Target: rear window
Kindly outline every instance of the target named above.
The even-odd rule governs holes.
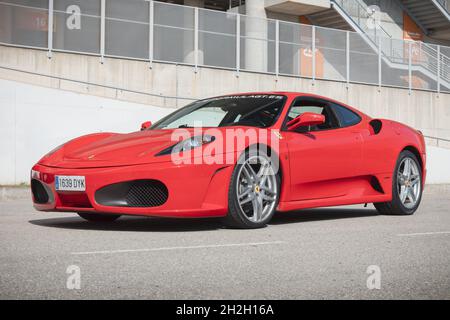
[[[360,116],[354,112],[350,110],[349,109],[337,104],[332,104],[331,106],[337,117],[340,123],[341,127],[345,127],[354,125],[360,122],[361,120]]]

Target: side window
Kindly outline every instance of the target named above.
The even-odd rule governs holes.
[[[339,120],[341,127],[346,127],[354,125],[360,122],[361,120],[360,116],[355,113],[347,108],[337,104],[332,104],[331,107]]]
[[[291,109],[288,115],[289,119],[287,120],[289,121],[297,117],[303,113],[307,112],[311,112],[319,114],[322,114],[324,108],[323,107],[315,106],[296,106],[294,105]]]
[[[325,116],[325,123],[307,128],[299,128],[299,132],[325,130],[337,128],[339,127],[339,123],[327,103],[319,100],[311,99],[300,99],[296,101],[289,111],[287,118],[287,122],[297,117],[306,112],[310,112],[319,114]]]

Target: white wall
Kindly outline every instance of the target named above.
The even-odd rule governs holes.
[[[439,148],[432,146],[427,146],[427,167],[428,171],[427,178],[427,183],[434,184],[446,184],[450,183],[450,149]]]
[[[55,147],[68,140],[84,134],[104,131],[121,132],[125,133],[138,130],[141,123],[147,120],[155,121],[174,109],[156,107],[126,102],[89,95],[48,88],[0,79],[0,185],[10,185],[28,182],[30,169],[43,155]],[[429,146],[427,150],[428,170],[428,183],[450,183],[450,150]]]
[[[10,81],[0,80],[0,185],[11,185],[29,182],[29,175],[31,167],[45,154],[58,145],[78,136],[95,132],[120,132],[124,133],[138,130],[142,122],[149,120],[154,121],[174,110],[169,108],[161,108],[93,96]]]

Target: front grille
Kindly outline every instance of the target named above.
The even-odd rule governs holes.
[[[40,204],[45,204],[49,202],[49,196],[43,184],[39,181],[35,179],[31,179],[31,188],[35,203]]]
[[[159,206],[163,204],[167,201],[168,195],[168,191],[165,185],[159,181],[155,180],[144,180],[140,181],[137,181],[132,184],[127,194],[126,199],[128,206],[133,207],[150,207]]]
[[[168,198],[168,191],[166,186],[161,181],[155,180],[135,180],[108,185],[98,190],[95,194],[95,199],[98,204],[106,206],[129,207],[155,207],[164,204]]]

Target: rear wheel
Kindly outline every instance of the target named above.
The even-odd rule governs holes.
[[[120,216],[121,215],[106,214],[86,213],[79,212],[78,215],[82,218],[88,221],[93,222],[111,222],[117,220]]]
[[[422,172],[421,167],[417,158],[412,152],[405,150],[399,156],[394,173],[393,179],[392,196],[392,202],[376,203],[374,205],[379,212],[383,214],[398,215],[411,215],[416,211],[420,203],[422,194]]]
[[[239,228],[257,228],[264,227],[272,217],[276,209],[279,200],[280,180],[279,176],[275,173],[273,165],[268,155],[260,150],[257,154],[251,154],[248,150],[240,160],[234,169],[229,188],[229,211],[227,216],[224,221],[226,225]]]

